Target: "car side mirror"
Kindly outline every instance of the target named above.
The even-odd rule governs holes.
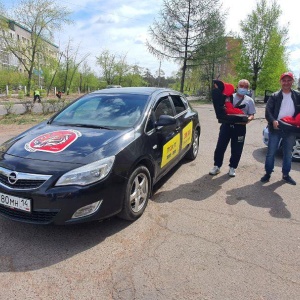
[[[161,115],[155,125],[158,126],[168,126],[176,124],[176,119],[174,117],[167,115]]]

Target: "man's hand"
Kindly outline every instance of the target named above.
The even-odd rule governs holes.
[[[249,115],[248,118],[247,124],[253,120],[254,119],[254,115]]]
[[[273,123],[273,128],[275,129],[279,129],[279,122],[276,120],[274,120]]]

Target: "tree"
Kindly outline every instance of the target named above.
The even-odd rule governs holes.
[[[279,80],[280,75],[287,70],[287,61],[285,60],[286,56],[284,44],[282,41],[282,36],[276,32],[272,36],[269,42],[269,46],[264,61],[264,65],[260,72],[257,87],[257,94],[264,95],[264,91],[267,90],[275,91],[280,89],[280,85]]]
[[[60,66],[60,85],[62,90],[68,94],[69,94],[70,90],[71,90],[74,79],[76,76],[80,77],[78,70],[80,65],[85,62],[89,54],[86,54],[80,57],[79,56],[79,46],[78,44],[74,51],[73,45],[71,40],[69,39],[67,44],[64,50],[61,52],[62,58]]]
[[[207,35],[216,26],[220,26],[220,16],[221,6],[218,0],[164,0],[162,9],[159,16],[160,20],[155,20],[153,25],[148,29],[153,43],[147,41],[147,45],[149,52],[161,59],[171,59],[179,62],[182,67],[180,90],[183,93],[184,87],[185,75],[188,67],[196,58],[199,47],[207,41]]]
[[[259,78],[259,74],[266,65],[266,56],[271,54],[270,49],[275,45],[271,43],[277,40],[277,47],[284,47],[287,30],[279,27],[278,21],[281,14],[280,6],[274,0],[269,7],[266,0],[261,0],[257,3],[255,11],[254,9],[246,18],[246,20],[241,22],[242,40],[243,40],[242,47],[242,56],[239,65],[239,69],[244,71],[239,73],[248,73],[248,78],[252,77],[251,83],[252,89],[254,92],[253,96],[255,99],[255,91],[257,88]],[[276,36],[282,37],[279,39],[274,37]],[[283,59],[283,56],[278,58]],[[275,65],[273,71],[275,71]]]
[[[143,79],[142,74],[142,68],[137,65],[133,65],[128,73],[124,76],[123,81],[124,86],[129,86],[127,87],[136,86],[146,86],[147,84],[147,82]]]
[[[120,55],[113,53],[112,53],[108,50],[104,50],[97,58],[96,56],[97,63],[101,68],[103,77],[106,81],[108,85],[115,84],[121,85],[122,81],[124,78],[128,73],[132,67],[126,62],[126,54],[124,55]]]
[[[188,70],[186,74],[185,87],[185,88],[184,92],[188,94],[189,95],[196,95],[200,93],[202,80],[201,80],[203,69],[204,68],[197,66],[199,67],[194,67]]]
[[[4,93],[6,89],[6,85],[8,85],[10,89],[13,88],[17,89],[20,85],[22,86],[25,84],[26,80],[26,79],[23,73],[18,72],[17,70],[11,69],[0,69],[0,93]]]
[[[231,59],[231,54],[226,49],[226,40],[224,26],[225,28],[225,21],[224,16],[220,15],[217,19],[219,20],[219,24],[215,24],[210,30],[210,32],[206,32],[205,35],[206,38],[202,45],[199,47],[196,55],[197,59],[197,63],[201,66],[202,71],[202,75],[201,79],[203,79],[207,88],[208,94],[212,89],[212,85],[213,79],[218,78],[220,74],[220,70],[219,69],[223,62],[229,63]]]
[[[54,31],[61,29],[62,24],[70,22],[67,16],[71,13],[66,8],[55,3],[49,0],[23,0],[13,9],[12,16],[13,21],[2,17],[0,24],[0,39],[2,39],[5,45],[6,50],[12,53],[19,61],[23,66],[28,75],[27,88],[28,94],[29,96],[33,76],[35,69],[40,73],[39,64],[46,61],[48,55],[47,51],[53,39]],[[22,26],[30,33],[30,37],[29,41],[18,39],[9,33],[12,25],[17,22]],[[8,16],[8,13],[4,11],[4,15]]]
[[[43,68],[44,78],[44,84],[46,85],[47,89],[47,96],[48,96],[53,85],[55,78],[60,67],[62,56],[62,52],[60,52],[58,58],[50,58],[50,62],[48,63],[46,67]]]
[[[95,90],[99,88],[99,78],[96,77],[93,73],[91,69],[88,65],[87,62],[84,62],[79,71],[80,71],[79,75],[79,84],[78,84],[80,91],[86,93],[91,91],[92,90],[90,89]]]
[[[144,74],[142,75],[144,80],[146,81],[148,87],[149,86],[154,86],[155,84],[155,79],[150,70],[151,69],[146,68],[144,71]]]

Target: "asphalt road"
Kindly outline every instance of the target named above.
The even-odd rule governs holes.
[[[266,149],[262,142],[262,130],[266,123],[264,119],[264,106],[257,107],[256,119],[249,124],[243,156],[235,178],[228,177],[228,151],[220,174],[214,177],[207,174],[213,165],[213,155],[219,127],[211,105],[202,105],[197,108],[201,117],[202,131],[200,141],[200,153],[194,162],[184,162],[155,187],[155,192],[143,216],[136,222],[130,223],[114,218],[102,222],[65,227],[47,226],[43,227],[17,223],[0,218],[0,299],[129,299],[159,299],[260,300],[300,300],[300,163],[293,163],[292,177],[299,183],[295,187],[281,181],[281,156],[277,157],[274,175],[269,183],[261,184],[259,180],[263,173],[263,165]],[[3,141],[9,132],[0,131],[0,140]]]

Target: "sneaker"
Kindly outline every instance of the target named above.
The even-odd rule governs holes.
[[[211,175],[216,175],[220,173],[220,168],[218,166],[214,166],[210,172],[208,173]]]
[[[228,174],[230,177],[235,177],[236,176],[235,169],[231,167],[230,168]]]
[[[296,182],[288,175],[284,176],[281,178],[288,183],[292,185],[296,185]]]
[[[269,180],[271,176],[270,174],[266,174],[259,180],[264,183],[266,182],[269,182]]]

